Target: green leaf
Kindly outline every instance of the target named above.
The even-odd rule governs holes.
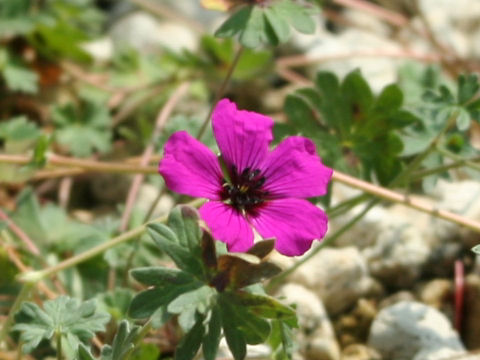
[[[175,263],[179,268],[196,276],[202,276],[204,272],[202,266],[200,257],[195,257],[184,247],[179,244],[179,240],[176,234],[168,227],[162,224],[148,224],[148,232],[160,249],[166,253]]]
[[[248,6],[249,7],[242,7],[226,20],[215,33],[215,36],[223,38],[226,37],[232,37],[244,31],[252,10],[252,7]]]
[[[37,93],[38,89],[38,74],[25,67],[11,63],[4,67],[3,72],[3,76],[5,80],[7,86],[10,90],[15,91],[23,92],[33,94]]]
[[[116,334],[114,338],[111,346],[106,345],[102,348],[101,355],[101,360],[126,360],[130,358],[130,356],[134,350],[136,341],[140,330],[140,326],[134,326],[130,328],[128,321],[122,320],[119,326]]]
[[[202,347],[203,353],[205,360],[215,360],[216,358],[221,337],[221,327],[222,325],[221,320],[220,311],[217,306],[211,308],[210,316],[208,319],[208,328],[205,335],[203,339]]]
[[[178,345],[175,352],[175,360],[189,360],[193,359],[201,345],[204,333],[205,330],[201,319],[199,319],[186,335],[182,339]]]
[[[460,75],[458,78],[458,87],[457,100],[459,105],[464,105],[474,97],[478,92],[480,88],[477,75],[475,74],[470,74],[466,75]]]
[[[207,285],[205,285],[197,289],[181,294],[168,304],[167,308],[168,312],[175,314],[179,314],[185,311],[189,308],[193,308],[200,313],[204,314],[209,308],[213,300],[217,293],[213,288]]]
[[[394,84],[385,87],[382,91],[378,97],[375,104],[375,110],[382,113],[390,113],[399,108],[400,108],[403,102],[403,94],[401,90],[398,85]]]
[[[254,48],[260,45],[275,45],[285,42],[289,39],[291,34],[290,25],[301,32],[310,34],[314,32],[315,28],[315,23],[311,16],[312,9],[300,4],[295,3],[289,0],[283,0],[261,5],[256,5],[242,6],[228,19],[222,24],[215,34],[218,37],[238,37],[241,44],[249,48]]]
[[[221,310],[222,322],[225,334],[230,331],[226,329],[233,325],[239,331],[240,331],[245,342],[249,344],[260,344],[266,340],[271,330],[270,325],[268,321],[254,314],[246,307],[239,302],[234,295],[223,293],[219,297],[219,303]]]
[[[290,0],[283,0],[272,4],[272,8],[274,8],[279,16],[286,18],[291,24],[294,28],[300,32],[307,34],[312,34],[315,30],[315,23],[312,17],[312,13],[314,13],[316,9],[299,4]]]
[[[465,131],[469,129],[471,124],[471,121],[469,113],[463,108],[459,108],[456,120],[456,125],[459,131]]]
[[[0,124],[0,140],[2,140],[4,144],[4,151],[7,153],[21,153],[26,151],[33,146],[41,134],[41,133],[36,124],[30,121],[24,116],[18,116],[1,123]]]
[[[175,207],[170,213],[167,221],[168,227],[174,231],[177,237],[180,246],[184,247],[189,250],[191,254],[195,256],[200,254],[200,240],[202,236],[202,232],[199,226],[199,222],[200,218],[197,210],[191,206],[181,205]]]
[[[76,107],[72,104],[68,104],[61,106],[55,106],[52,110],[52,118],[57,127],[55,133],[55,138],[57,142],[69,149],[72,154],[79,157],[85,157],[89,156],[95,151],[102,153],[109,152],[111,145],[111,118],[108,109],[105,105],[86,100]]]
[[[281,321],[272,321],[272,331],[269,339],[269,343],[272,348],[273,352],[273,360],[291,360],[294,349],[292,328],[285,323]]]
[[[194,290],[202,286],[201,282],[193,281],[192,282],[180,285],[171,285],[153,288],[141,292],[134,297],[131,303],[129,311],[130,316],[134,318],[146,318],[150,316],[158,309],[168,304],[182,294],[189,291]]]
[[[48,300],[44,302],[44,310],[34,303],[28,302],[23,303],[22,307],[18,316],[19,319],[13,329],[22,332],[20,337],[24,345],[24,352],[30,352],[37,347],[41,340],[46,339],[51,339],[55,333],[59,333],[68,343],[71,348],[77,349],[80,342],[85,342],[92,338],[96,332],[103,331],[110,317],[107,313],[96,311],[96,306],[93,300],[81,302],[77,299],[61,296],[53,300]]]
[[[188,274],[183,271],[176,269],[160,267],[145,267],[141,268],[137,268],[130,271],[130,273],[134,279],[146,285],[162,286],[169,285],[182,285],[190,283],[194,280],[192,275]]]
[[[80,344],[78,350],[78,359],[76,360],[96,360],[85,345],[84,344]]]
[[[477,246],[474,246],[471,250],[478,255],[480,255],[480,245],[475,245]]]
[[[281,303],[275,299],[269,296],[254,294],[246,292],[237,293],[238,300],[241,304],[249,309],[253,313],[260,317],[285,321],[291,321],[292,326],[296,325],[296,314],[295,310]]]
[[[284,17],[278,13],[277,7],[267,7],[264,12],[264,14],[274,33],[277,38],[279,43],[285,42],[289,39],[290,35],[290,27],[288,23]]]
[[[237,323],[233,320],[233,316],[235,313],[235,309],[231,306],[228,305],[228,302],[224,302],[226,303],[219,305],[221,320],[225,338],[229,348],[233,355],[235,360],[243,360],[246,355],[246,342],[245,337],[242,331],[237,327]]]

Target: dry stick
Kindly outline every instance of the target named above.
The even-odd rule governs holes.
[[[143,95],[138,99],[126,105],[115,115],[113,117],[111,125],[112,128],[116,126],[122,122],[138,109],[142,105],[158,95],[161,92],[166,88],[162,85],[152,87],[150,91]]]
[[[0,208],[0,220],[4,221],[8,227],[20,240],[24,242],[27,248],[32,254],[36,255],[40,255],[40,251],[39,250],[34,243],[24,231],[10,219],[6,213]]]
[[[99,161],[66,157],[51,153],[47,155],[47,165],[68,167],[70,168],[74,168],[77,172],[79,167],[83,171],[118,173],[136,173],[153,174],[157,172],[156,167],[148,166],[143,167],[138,165],[110,162],[103,162]],[[31,156],[23,155],[10,155],[0,154],[0,163],[7,163],[21,165],[25,165],[31,162]]]
[[[5,244],[2,244],[2,246],[6,251],[9,258],[22,273],[25,273],[31,271],[32,269],[28,267],[22,262],[20,258],[17,254],[13,247]],[[53,291],[43,282],[39,282],[38,286],[39,290],[43,292],[49,299],[53,299],[57,297],[57,294]]]
[[[433,63],[437,62],[442,58],[438,55],[434,54],[426,54],[414,51],[404,50],[392,50],[375,49],[369,50],[354,51],[342,53],[312,57],[308,57],[304,55],[299,55],[285,56],[277,59],[277,65],[290,67],[307,65],[312,64],[346,59],[350,59],[353,57],[383,57],[404,59],[411,59],[429,63]]]
[[[179,101],[186,93],[190,86],[190,83],[186,82],[179,86],[165,104],[157,117],[153,133],[151,139],[142,156],[140,166],[144,167],[148,165],[155,148],[155,144],[174,108]],[[127,229],[132,210],[140,187],[144,179],[145,175],[143,174],[137,174],[134,178],[128,194],[124,213],[121,220],[120,231],[124,231]]]
[[[72,186],[73,184],[73,178],[71,177],[65,177],[61,179],[58,191],[58,196],[60,208],[67,209],[70,198]]]
[[[349,186],[359,189],[376,197],[387,200],[392,202],[401,203],[407,206],[445,220],[453,222],[466,227],[476,232],[480,232],[480,222],[475,221],[454,213],[444,210],[439,209],[431,205],[419,200],[411,198],[407,195],[405,195],[389,190],[350,176],[346,174],[336,171],[334,171],[332,179],[334,181],[340,182]]]
[[[224,93],[226,89],[236,67],[240,59],[244,49],[243,45],[240,45],[229,69],[224,80],[221,85],[216,94],[212,105],[209,112],[204,121],[196,137],[196,138],[200,140],[206,130],[207,126],[209,123],[214,108],[216,104]]]
[[[402,27],[408,25],[409,21],[406,17],[400,14],[386,9],[380,6],[367,2],[363,0],[333,0],[337,4],[363,11],[371,14],[386,21],[395,26]]]

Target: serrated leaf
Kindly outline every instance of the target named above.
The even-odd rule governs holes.
[[[37,93],[38,89],[38,75],[26,67],[10,63],[4,67],[3,72],[3,76],[5,80],[7,86],[10,90],[15,91],[23,92],[33,94]]]
[[[200,313],[204,314],[208,309],[212,301],[216,294],[216,290],[207,285],[205,285],[197,289],[181,294],[168,304],[167,309],[170,313],[179,314],[185,311],[189,308],[194,308]]]
[[[189,252],[187,248],[181,246],[175,233],[168,227],[162,224],[148,224],[148,232],[160,249],[166,253],[175,263],[179,268],[196,276],[202,277],[204,273],[200,258],[193,255]]]
[[[24,349],[27,353],[31,351],[44,339],[51,339],[55,333],[59,333],[63,338],[67,340],[72,349],[77,349],[80,342],[85,342],[94,336],[96,332],[103,331],[106,324],[111,316],[107,313],[96,311],[96,306],[93,300],[81,302],[77,299],[61,296],[53,300],[49,300],[45,301],[43,310],[37,305],[33,303],[27,302],[23,304],[20,313],[22,317],[12,329],[23,332],[20,337],[24,344]]]
[[[111,137],[112,135],[110,125],[111,119],[107,106],[86,100],[77,107],[72,104],[67,104],[63,106],[55,106],[52,111],[52,118],[57,127],[55,134],[56,141],[69,149],[73,155],[81,157],[89,156],[95,151],[102,153],[109,151],[111,146]]]
[[[254,314],[246,307],[242,305],[237,301],[236,297],[230,294],[221,294],[219,298],[219,303],[222,315],[222,323],[225,332],[225,323],[228,322],[233,326],[234,326],[241,332],[246,343],[251,344],[260,344],[266,340],[271,330],[270,325],[268,321]]]
[[[202,232],[199,225],[200,218],[198,212],[195,208],[185,205],[175,206],[169,214],[167,224],[175,233],[180,245],[188,249],[194,255],[200,254],[200,240],[202,236]]]

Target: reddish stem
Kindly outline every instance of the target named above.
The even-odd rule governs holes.
[[[19,239],[23,241],[29,250],[29,251],[35,255],[40,255],[40,251],[39,250],[34,243],[24,231],[10,219],[6,213],[1,209],[0,210],[0,220],[4,221],[6,224],[10,229]]]
[[[454,278],[455,284],[455,316],[454,323],[455,327],[459,333],[461,333],[464,302],[465,285],[464,278],[464,266],[462,260],[456,260],[454,265],[455,279]]]

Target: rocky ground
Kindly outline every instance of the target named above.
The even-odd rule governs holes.
[[[325,248],[288,277],[276,292],[285,302],[296,305],[299,318],[295,358],[309,360],[415,360],[480,359],[480,329],[480,261],[469,249],[480,242],[480,236],[456,226],[399,205],[385,204],[374,208],[332,247]],[[222,15],[204,11],[192,2],[172,2],[182,13],[195,20],[194,27],[172,20],[162,21],[143,11],[129,12],[128,6],[114,8],[110,35],[99,43],[88,44],[87,48],[101,61],[109,58],[113,47],[126,42],[143,52],[158,51],[168,46],[173,52],[182,49],[196,50],[200,36],[195,26],[210,32],[221,19]],[[411,50],[428,50],[427,45],[407,32],[392,33],[391,28],[379,19],[355,10],[346,10],[345,15],[354,25],[331,33],[320,20],[319,29],[314,36],[296,36],[292,44],[309,58],[370,50],[399,51],[407,44]],[[478,56],[480,52],[480,1],[422,0],[420,4],[434,32],[445,44],[464,56]],[[472,219],[480,220],[480,182],[468,180],[457,180],[452,182],[440,182],[426,200]],[[341,76],[355,68],[360,69],[376,91],[395,80],[401,60],[388,58],[352,58],[320,63],[310,67],[311,74],[320,69],[330,69]],[[355,191],[336,184],[333,190],[333,201],[338,202],[357,195]],[[330,231],[336,230],[362,210],[363,204],[348,213],[331,221]],[[264,99],[266,108],[273,107],[283,100],[277,93]],[[263,356],[268,353],[268,347],[253,347],[248,356]],[[286,269],[297,261],[278,256],[275,260]],[[172,200],[166,195],[158,208],[162,212],[172,206]],[[153,189],[146,185],[142,190],[148,200]]]

